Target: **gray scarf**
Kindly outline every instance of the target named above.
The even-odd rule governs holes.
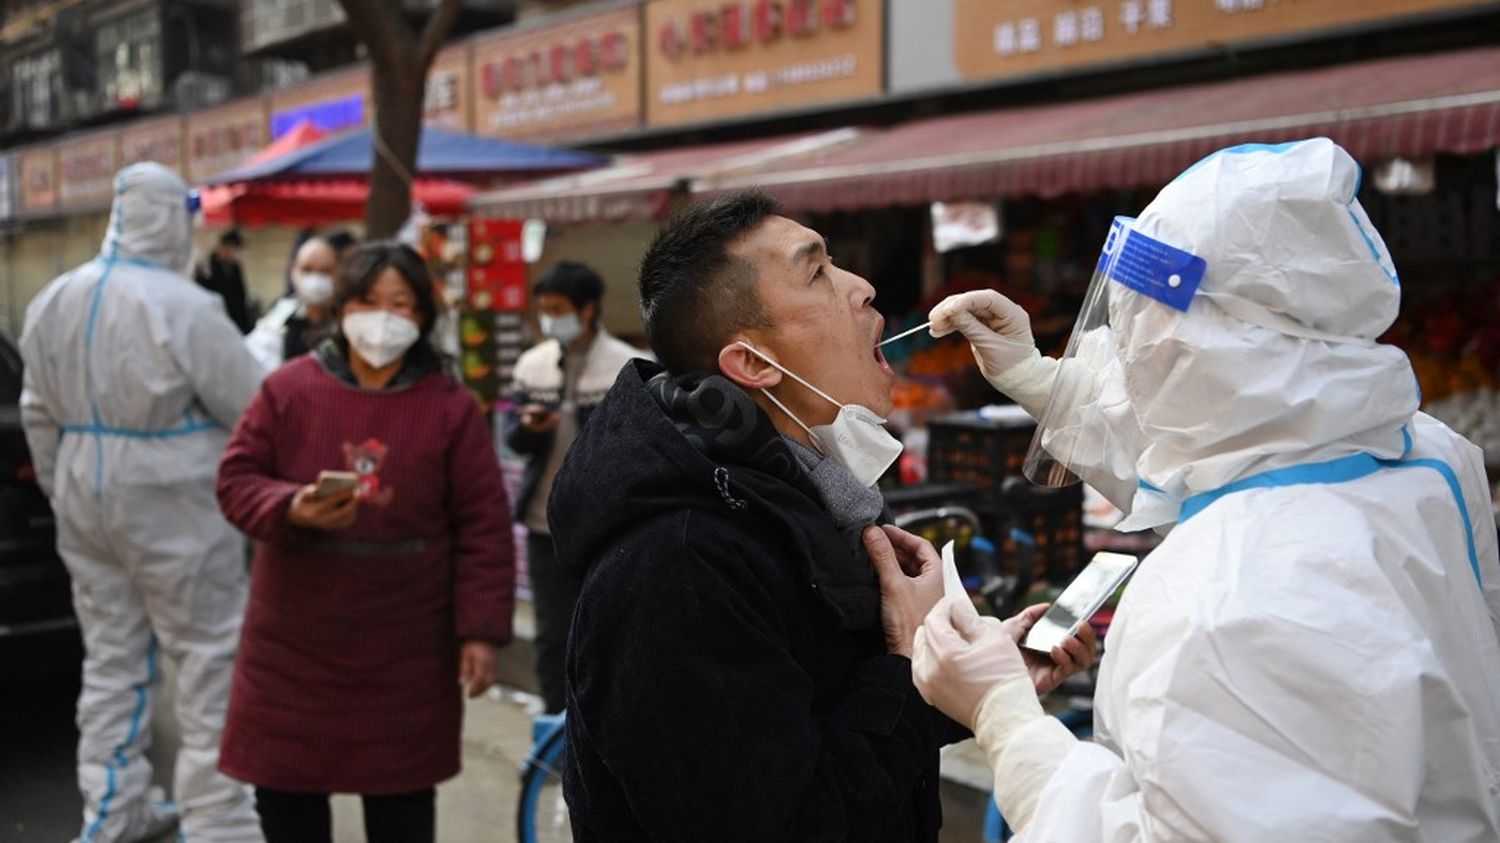
[[[789,437],[782,437],[814,486],[823,505],[850,546],[861,559],[865,556],[863,530],[878,521],[884,511],[884,499],[877,488],[863,486],[844,465]]]

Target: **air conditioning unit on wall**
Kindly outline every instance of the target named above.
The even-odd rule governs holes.
[[[195,71],[188,71],[179,75],[172,85],[173,99],[179,111],[191,111],[225,102],[230,97],[232,90],[231,82],[227,77]]]

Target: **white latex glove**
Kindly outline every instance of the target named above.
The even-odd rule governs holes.
[[[1027,611],[1005,623],[990,617],[979,618],[965,611],[954,601],[946,599],[931,611],[914,638],[913,678],[923,698],[956,721],[970,727],[995,772],[995,798],[1011,826],[1023,831],[1034,813],[1038,796],[1077,741],[1064,725],[1043,713],[1027,663],[1015,642],[1035,620]]]
[[[945,598],[930,612],[917,632],[913,643],[912,670],[915,683],[923,698],[954,720],[973,729],[981,702],[994,690],[1016,684],[1030,700],[1038,718],[1043,715],[1033,687],[1029,669],[1016,644],[1012,631],[996,618],[979,616],[953,599]]]
[[[1056,361],[1042,356],[1035,343],[1027,313],[1020,306],[994,290],[977,290],[949,297],[932,309],[929,315],[931,336],[939,338],[957,331],[968,340],[982,374],[999,391],[1016,401],[1034,417],[1040,415],[1050,395],[1057,368]]]

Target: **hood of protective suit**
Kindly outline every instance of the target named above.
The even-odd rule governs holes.
[[[114,179],[115,195],[102,251],[103,256],[145,261],[172,272],[181,273],[186,270],[192,251],[192,222],[187,203],[189,187],[177,173],[157,163],[147,162],[129,166],[121,170]]]
[[[1204,258],[1208,268],[1186,313],[1115,283],[1110,285],[1110,324],[1115,332],[1128,395],[1146,444],[1135,465],[1143,486],[1139,509],[1160,508],[1155,486],[1176,501],[1263,471],[1369,451],[1380,458],[1398,458],[1410,447],[1407,426],[1420,402],[1416,380],[1404,352],[1375,342],[1397,316],[1401,289],[1390,255],[1356,198],[1360,181],[1359,165],[1334,142],[1323,138],[1274,146],[1246,145],[1219,151],[1180,174],[1142,213],[1135,226],[1146,235]]]

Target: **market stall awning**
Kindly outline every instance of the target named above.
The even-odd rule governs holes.
[[[825,210],[1031,194],[1047,196],[1109,188],[1162,185],[1195,161],[1217,149],[1242,142],[1276,142],[1316,136],[1331,137],[1365,163],[1393,156],[1422,156],[1440,152],[1474,154],[1500,145],[1500,46],[1424,56],[1404,57],[1314,70],[1290,72],[1072,103],[928,119],[861,136],[857,141],[794,161],[771,162],[750,172],[700,178],[692,185],[695,193],[711,193],[752,186],[762,186],[793,210]]]
[[[506,140],[425,127],[419,143],[416,172],[426,176],[467,177],[488,177],[524,174],[528,176],[598,167],[608,161],[599,156],[562,149],[524,144]],[[282,155],[245,164],[216,177],[207,184],[221,184],[272,179],[321,178],[347,176],[366,177],[372,168],[374,150],[372,130],[367,128],[308,145],[300,146]]]
[[[365,215],[365,204],[368,193],[368,180],[364,178],[344,177],[310,180],[246,182],[210,187],[203,191],[203,211],[205,225],[262,225],[315,226],[340,221],[360,219]],[[451,180],[418,177],[413,184],[413,198],[432,216],[455,216],[463,213],[466,203],[477,192],[472,186]]]
[[[673,195],[686,190],[694,178],[725,177],[778,162],[798,159],[847,144],[860,135],[854,128],[761,140],[686,147],[617,158],[613,166],[579,174],[541,180],[482,194],[472,200],[469,207],[479,213],[508,218],[538,218],[557,223],[635,219],[658,219],[667,214]]]

